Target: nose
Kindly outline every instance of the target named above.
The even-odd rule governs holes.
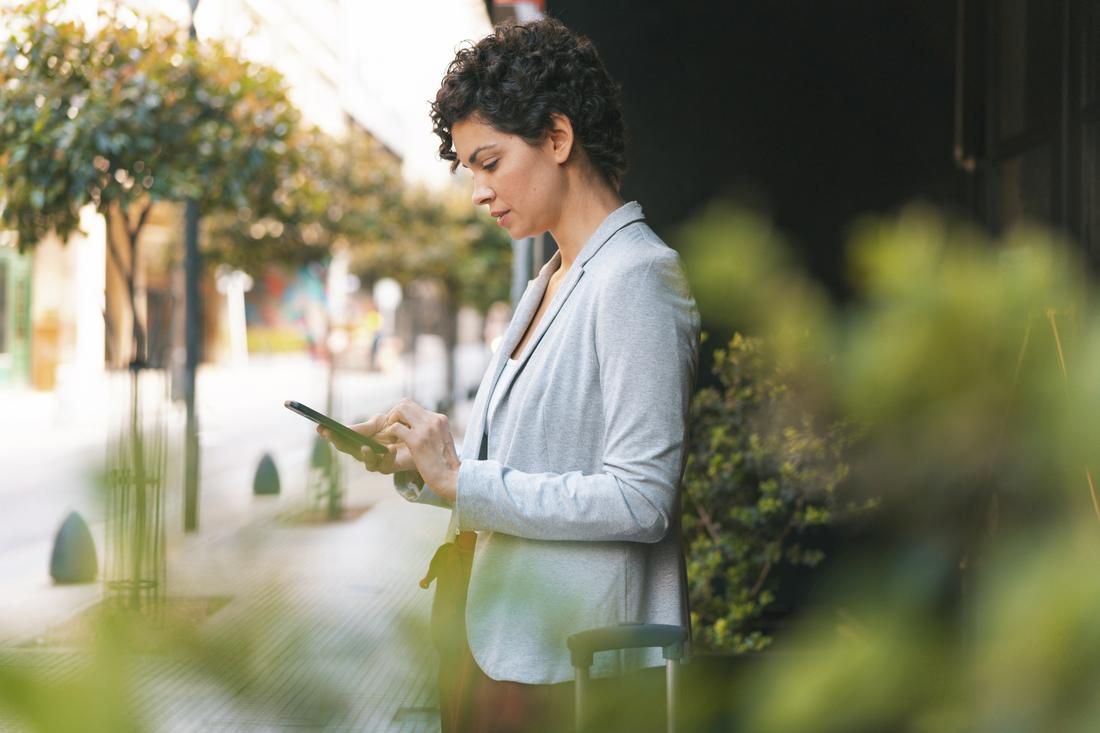
[[[479,181],[475,178],[472,196],[472,200],[475,206],[486,205],[492,201],[496,194],[485,183]]]

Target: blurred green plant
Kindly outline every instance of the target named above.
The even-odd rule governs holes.
[[[171,598],[163,613],[153,617],[110,602],[88,609],[66,624],[57,643],[28,648],[0,647],[0,725],[17,724],[16,730],[50,733],[125,733],[207,725],[230,709],[241,727],[257,727],[278,719],[288,687],[302,697],[293,714],[283,713],[294,725],[320,729],[337,728],[332,721],[353,708],[355,684],[333,678],[332,666],[362,663],[349,651],[334,650],[331,636],[317,633],[327,620],[315,617],[316,609],[294,608],[292,587],[267,581],[237,607],[238,614],[217,622],[195,611],[207,601],[220,608],[225,599]],[[369,640],[359,631],[345,632],[340,641],[352,650]]]
[[[868,508],[872,501],[848,501],[838,489],[848,472],[843,453],[856,436],[853,428],[838,422],[823,428],[810,412],[798,404],[782,370],[767,361],[760,340],[736,334],[726,348],[715,350],[714,371],[721,386],[704,388],[694,396],[690,426],[690,450],[683,480],[685,507],[683,518],[693,629],[696,642],[706,649],[737,652],[758,651],[770,644],[766,614],[777,609],[777,595],[790,594],[794,568],[817,566],[824,558],[821,529],[853,513]]]
[[[785,255],[779,237],[759,238],[771,227],[751,212],[717,205],[693,225],[681,251],[711,323],[734,324],[763,339],[769,359],[790,374],[791,399],[819,419],[841,419],[861,426],[860,440],[847,453],[851,471],[846,481],[855,498],[883,497],[857,541],[839,548],[813,593],[822,611],[808,614],[784,646],[804,653],[766,657],[733,678],[715,681],[708,694],[746,731],[1095,730],[1100,717],[1092,682],[1100,671],[1100,647],[1093,620],[1100,612],[1100,597],[1090,579],[1100,551],[1100,519],[1090,470],[1096,463],[1100,386],[1093,373],[1100,361],[1100,321],[1081,256],[1050,231],[1022,226],[994,242],[968,224],[950,221],[925,206],[912,206],[893,216],[869,217],[855,224],[848,259],[854,290],[852,301],[835,307]],[[713,272],[725,266],[729,281]]]

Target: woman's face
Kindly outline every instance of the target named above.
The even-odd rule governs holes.
[[[472,172],[474,181],[472,197],[475,206],[486,206],[491,214],[514,240],[552,230],[559,218],[565,180],[562,162],[569,157],[567,150],[562,157],[561,143],[551,133],[540,145],[531,145],[519,136],[501,132],[474,114],[452,125],[452,135],[455,151],[461,164]]]

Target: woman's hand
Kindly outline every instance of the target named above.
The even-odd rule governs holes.
[[[381,414],[373,417],[365,422],[348,426],[353,430],[365,436],[373,438],[387,447],[387,452],[383,454],[376,453],[369,446],[360,446],[344,441],[322,426],[317,425],[317,433],[331,442],[336,449],[362,462],[368,470],[389,474],[401,471],[415,470],[415,465],[407,447],[390,436],[379,435],[379,431],[386,426],[390,414]]]
[[[376,438],[381,442],[398,441],[408,452],[419,474],[437,496],[451,503],[455,502],[459,470],[461,463],[456,453],[448,419],[445,415],[431,412],[408,399],[403,399],[387,415],[385,427],[377,433]]]

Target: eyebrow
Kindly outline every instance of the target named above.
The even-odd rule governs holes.
[[[468,163],[472,164],[476,163],[477,158],[480,153],[484,150],[498,146],[497,143],[490,143],[478,147],[471,153],[468,159]]]

